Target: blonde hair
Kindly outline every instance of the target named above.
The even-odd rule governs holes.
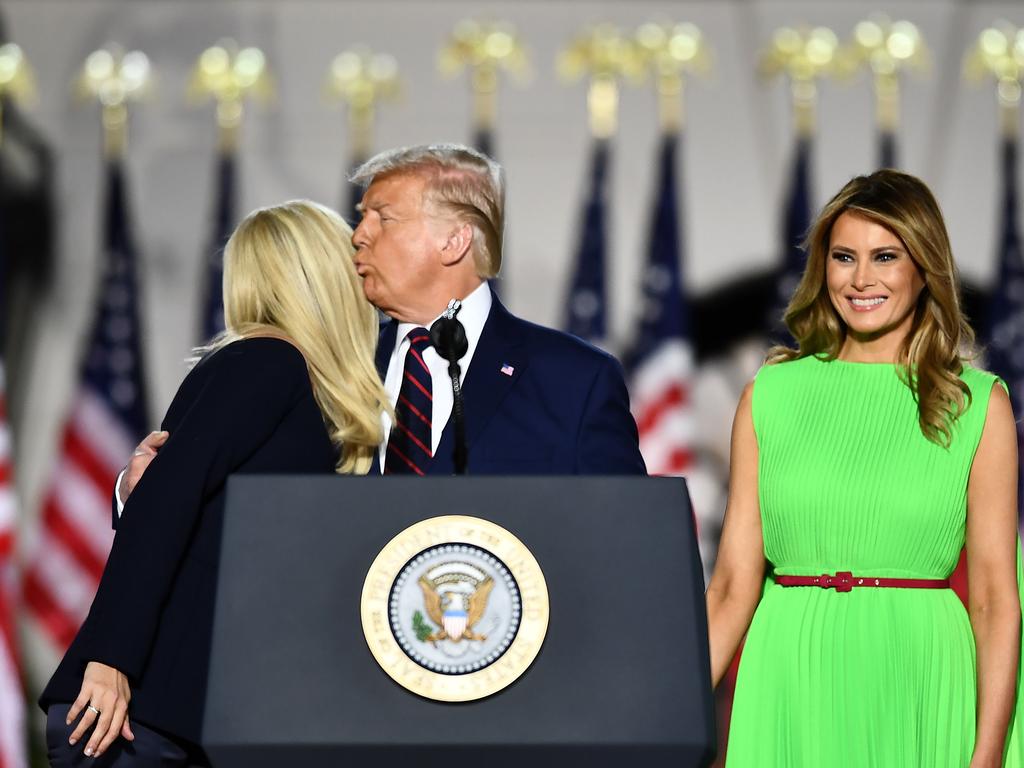
[[[459,144],[435,144],[399,148],[380,153],[364,163],[351,174],[350,182],[368,187],[376,177],[403,173],[419,175],[425,180],[424,202],[430,204],[442,215],[450,216],[461,224],[469,224],[473,231],[473,254],[477,275],[485,280],[497,276],[501,268],[505,186],[503,170],[498,163],[477,150]]]
[[[382,437],[381,413],[388,408],[388,401],[373,360],[378,331],[377,313],[365,299],[353,264],[352,230],[336,212],[309,200],[295,200],[251,212],[238,226],[225,247],[223,293],[226,330],[197,352],[205,355],[239,339],[260,336],[282,337],[295,345],[304,356],[315,397],[333,443],[342,449],[336,472],[366,474]]]
[[[952,439],[952,425],[965,408],[971,392],[960,377],[963,367],[963,354],[973,351],[974,335],[960,307],[959,280],[941,210],[927,186],[915,176],[888,169],[851,179],[820,212],[803,245],[808,254],[807,266],[783,317],[799,348],[775,347],[768,353],[769,364],[818,354],[835,360],[846,338],[846,329],[829,296],[826,283],[826,266],[833,225],[844,212],[851,212],[880,224],[898,237],[922,275],[924,287],[918,299],[910,330],[899,351],[900,375],[912,391],[918,405],[920,428],[927,439],[947,447]]]

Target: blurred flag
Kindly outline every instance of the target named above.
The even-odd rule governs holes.
[[[633,412],[639,428],[640,448],[650,475],[677,475],[687,471],[693,462],[694,424],[691,400],[694,360],[691,342],[689,308],[686,301],[681,267],[680,229],[676,171],[678,134],[670,133],[663,136],[659,159],[659,178],[651,224],[647,263],[643,277],[643,292],[639,330],[633,346],[624,357],[630,376],[630,394]]]
[[[474,136],[474,147],[482,153],[493,159],[495,158],[495,150],[494,131],[490,126],[480,125],[475,129]],[[500,276],[489,279],[491,289],[498,295],[501,296],[504,289],[504,277]]]
[[[1024,261],[1018,217],[1017,168],[1018,145],[1016,138],[1007,136],[1002,141],[1002,190],[998,277],[991,300],[988,328],[988,362],[991,369],[1005,380],[1009,388],[1015,414],[1021,414],[1024,407]],[[1024,424],[1019,418],[1017,422],[1019,455],[1024,457]],[[1024,483],[1020,483],[1018,494],[1019,510],[1024,502]]]
[[[0,768],[28,768],[27,737],[25,714],[25,693],[23,688],[17,641],[16,614],[17,576],[15,550],[17,526],[17,510],[12,469],[12,449],[7,417],[3,360],[0,355]],[[0,257],[0,282],[3,278],[5,265]],[[0,327],[0,340],[4,335]],[[4,287],[0,284],[0,296]]]
[[[769,336],[775,341],[791,344],[793,341],[783,321],[785,309],[802,276],[806,262],[806,256],[801,244],[810,226],[812,213],[811,206],[810,158],[813,140],[808,136],[799,136],[795,146],[791,176],[784,211],[783,228],[782,261],[778,275],[775,307],[768,323]]]
[[[236,218],[237,161],[234,150],[223,150],[218,155],[213,223],[209,244],[206,250],[207,258],[205,297],[202,306],[201,333],[204,342],[224,330],[223,301],[222,287],[224,247],[233,230]]]
[[[879,168],[897,168],[897,153],[896,136],[894,132],[890,130],[882,130],[879,135]]]
[[[595,139],[592,150],[590,176],[586,201],[582,219],[582,229],[568,298],[566,328],[569,333],[596,344],[603,344],[606,340],[606,285],[605,270],[607,246],[606,224],[607,186],[608,167],[610,160],[610,143],[604,139]]]
[[[474,138],[474,145],[476,149],[489,157],[494,158],[494,139],[492,127],[482,126],[476,127]]]
[[[349,165],[350,172],[344,176],[344,188],[342,196],[344,198],[339,212],[353,230],[357,227],[362,217],[357,208],[362,199],[365,189],[361,186],[348,181],[349,176],[369,158],[356,155]]]
[[[107,168],[104,235],[104,266],[92,327],[76,391],[63,432],[57,463],[43,506],[40,524],[24,579],[24,597],[31,617],[51,640],[57,652],[62,653],[73,638],[88,611],[112,542],[111,517],[112,490],[116,476],[147,429],[148,413],[141,354],[136,287],[136,255],[129,226],[123,170],[118,162],[110,162]]]

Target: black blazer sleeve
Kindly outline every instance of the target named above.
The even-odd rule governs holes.
[[[156,631],[163,604],[169,593],[179,564],[184,555],[204,501],[224,484],[228,475],[268,439],[282,419],[310,389],[304,358],[292,345],[278,339],[257,338],[232,343],[198,365],[208,369],[191,373],[205,376],[191,403],[181,404],[184,413],[126,503],[100,584],[80,637],[82,658],[113,666],[135,681],[141,675]]]

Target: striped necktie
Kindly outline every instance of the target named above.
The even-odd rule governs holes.
[[[395,422],[389,435],[384,474],[409,474],[424,475],[432,459],[432,376],[422,354],[431,344],[429,333],[425,328],[418,327],[411,330],[407,336],[410,343],[405,360],[403,377],[395,410]]]

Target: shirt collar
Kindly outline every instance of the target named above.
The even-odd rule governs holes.
[[[481,335],[492,305],[492,297],[488,281],[484,281],[462,300],[462,306],[458,314],[457,318],[465,328],[469,351],[474,349]],[[395,352],[400,348],[410,331],[420,326],[414,323],[403,322],[398,324],[396,332]],[[440,314],[424,327],[428,328],[442,315]]]

